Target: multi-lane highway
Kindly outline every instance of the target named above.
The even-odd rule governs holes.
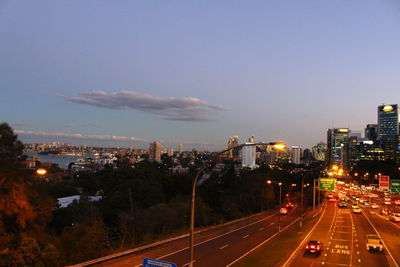
[[[310,234],[286,262],[285,266],[372,266],[396,266],[390,250],[394,248],[390,246],[385,248],[383,252],[369,252],[366,248],[366,234],[375,234],[380,235],[380,232],[375,227],[369,218],[368,210],[363,210],[362,214],[354,214],[351,208],[338,208],[337,203],[328,202],[327,209],[321,221]],[[308,240],[320,240],[323,244],[323,250],[321,255],[306,254],[304,248]],[[392,235],[382,236],[386,246],[386,240],[392,239]]]
[[[195,266],[201,267],[218,266],[225,266],[230,264],[240,257],[261,244],[267,242],[277,234],[279,221],[278,216],[281,216],[280,224],[282,229],[295,222],[299,217],[299,210],[295,207],[286,215],[281,215],[275,214],[256,216],[251,218],[238,224],[223,227],[198,234],[195,238],[195,245],[194,254]],[[163,260],[176,263],[179,266],[188,266],[189,262],[189,244],[187,239],[183,239],[147,250],[106,261],[93,266],[141,266],[143,258],[150,258]]]

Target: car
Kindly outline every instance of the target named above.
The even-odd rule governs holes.
[[[290,202],[286,204],[286,208],[293,208],[294,206],[294,204]]]
[[[353,213],[358,214],[362,213],[361,212],[361,208],[357,206],[358,207],[353,207]]]
[[[385,199],[384,204],[386,205],[390,205],[391,203],[391,201],[386,201]]]
[[[321,255],[321,254],[323,250],[323,246],[322,242],[315,240],[311,240],[309,241],[308,241],[305,247],[305,253],[311,253]]]
[[[329,201],[332,202],[336,202],[338,200],[335,198],[330,198]]]
[[[331,193],[329,193],[328,196],[328,198],[333,198],[333,194]]]
[[[340,208],[347,208],[347,202],[343,201],[339,201],[338,206]]]
[[[285,208],[281,208],[280,210],[280,214],[283,215],[287,215],[288,214],[288,210]]]
[[[383,248],[383,243],[381,238],[378,236],[374,234],[367,234],[366,237],[366,247],[368,251],[375,250],[382,252],[384,247]]]
[[[364,206],[370,206],[370,203],[367,201],[365,201]]]
[[[391,201],[391,198],[390,197],[386,197],[385,196],[384,201]]]
[[[365,203],[365,199],[361,198],[359,201],[360,204],[364,204]]]
[[[390,210],[387,208],[383,208],[381,211],[381,215],[389,215],[390,214]]]
[[[357,203],[352,203],[352,207],[353,209],[358,207]]]
[[[400,205],[400,199],[398,199],[394,201],[395,206],[396,205]]]
[[[389,220],[393,222],[400,222],[400,213],[393,213],[389,215]]]
[[[379,205],[375,203],[372,203],[371,206],[372,209],[378,209],[379,207]]]

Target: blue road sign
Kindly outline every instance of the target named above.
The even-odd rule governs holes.
[[[154,259],[144,258],[143,261],[143,266],[146,267],[176,267],[178,266],[174,263]]]

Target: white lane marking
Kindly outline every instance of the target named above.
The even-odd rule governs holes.
[[[235,260],[227,265],[225,266],[227,267],[231,266],[249,254],[255,250],[269,241],[278,235],[280,232],[273,235],[259,244],[255,247],[250,250]],[[291,226],[291,225],[300,220],[300,217],[298,218],[282,229],[281,228],[281,232],[282,232]]]
[[[275,224],[275,222],[273,222],[268,225],[271,226]]]
[[[243,226],[228,232],[201,242],[195,244],[194,247],[213,240],[224,236],[242,229],[253,225],[263,221],[279,213],[274,213],[264,218],[250,224],[246,225]],[[184,248],[159,257],[155,259],[161,259],[169,256],[180,252],[186,250],[190,248],[191,247],[184,247]],[[142,266],[142,264],[141,264],[134,266],[137,267]]]
[[[246,235],[242,237],[243,239],[249,237],[249,235]]]
[[[259,230],[261,231],[265,228],[263,227],[259,228]]]
[[[393,261],[396,266],[399,267],[398,263],[397,263],[392,255],[389,250],[382,237],[373,224],[368,217],[368,216],[365,215],[363,211],[362,213],[368,221],[370,224],[374,229],[378,235],[382,238],[382,242],[388,253],[390,257]]]
[[[327,208],[327,205],[325,204],[323,213],[322,213],[320,217],[316,223],[313,227],[305,237],[300,243],[299,245],[290,256],[287,260],[282,266],[283,267],[285,267],[289,265],[289,263],[291,263],[296,255],[300,250],[307,239],[308,239],[319,224],[324,216]],[[333,214],[336,214],[336,206],[335,209],[335,213]],[[331,228],[333,224],[333,220],[332,223]]]
[[[221,250],[229,246],[229,244],[225,245],[219,248]]]
[[[187,263],[183,265],[182,266],[182,267],[189,266],[190,262]],[[197,261],[195,260],[193,260],[193,263]]]

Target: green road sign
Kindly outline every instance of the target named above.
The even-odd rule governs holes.
[[[318,181],[319,189],[319,190],[334,191],[335,189],[336,179],[332,178],[319,178],[319,183]]]
[[[400,193],[400,180],[390,180],[390,189],[392,193]]]

